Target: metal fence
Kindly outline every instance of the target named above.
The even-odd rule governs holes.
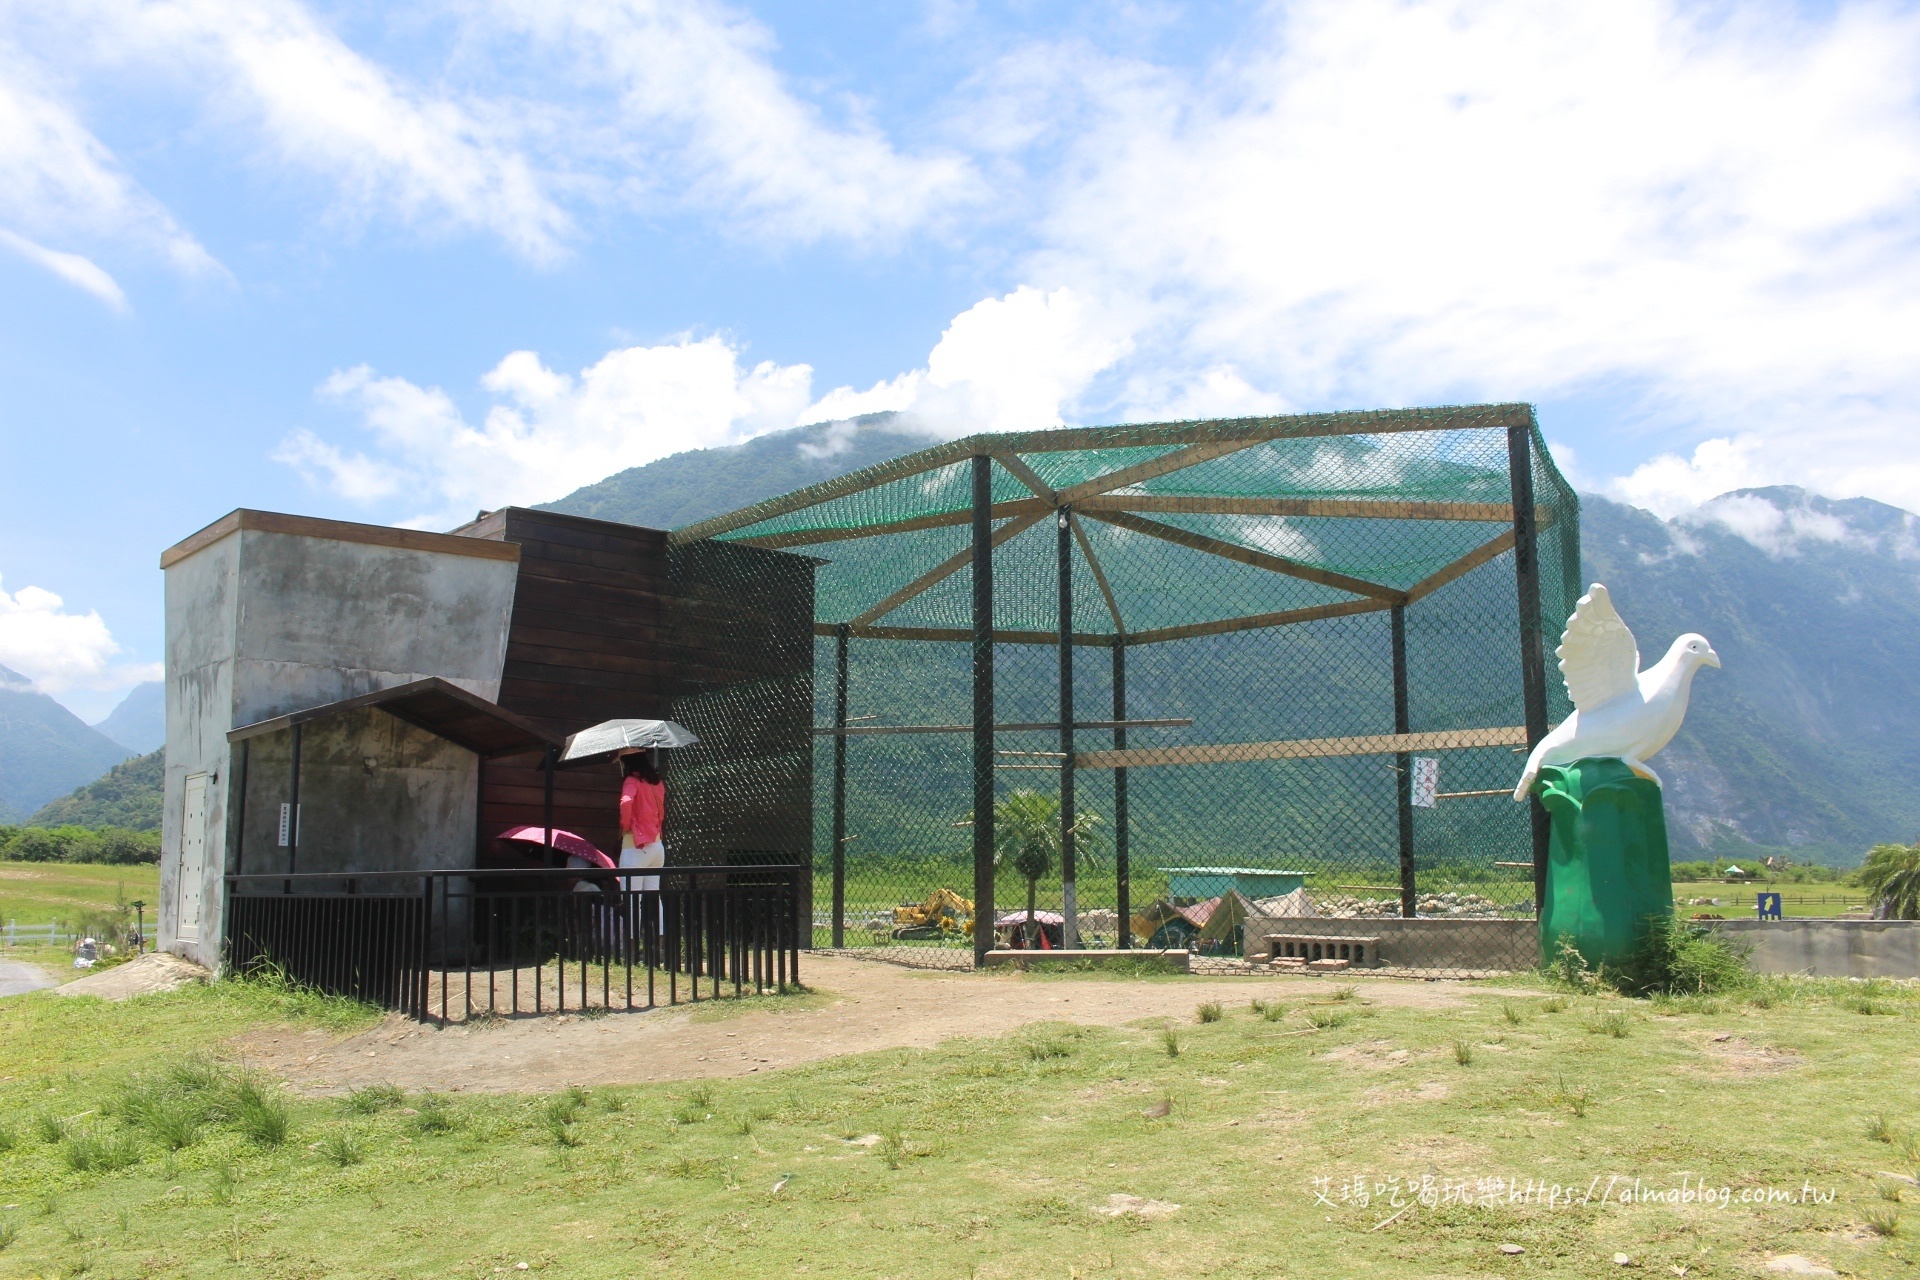
[[[1579,593],[1578,499],[1552,463],[1527,405],[1507,405],[1016,433],[955,441],[675,532],[675,539],[721,538],[816,556],[813,942],[823,946],[991,948],[1029,940],[1098,946],[1169,945],[1248,955],[1260,927],[1227,926],[1173,882],[1179,868],[1299,873],[1301,896],[1252,904],[1311,933],[1314,920],[1437,920],[1439,928],[1382,930],[1386,956],[1407,967],[1472,973],[1512,967],[1544,873],[1544,811],[1508,798],[1527,749],[1571,709],[1545,653]],[[1019,925],[1031,900],[1042,928]]]
[[[396,1009],[422,1021],[452,1022],[527,1014],[629,1010],[786,988],[799,983],[797,908],[805,883],[795,866],[664,868],[641,876],[571,870],[445,871],[354,875],[228,876],[227,965],[241,973],[275,970],[298,984]]]

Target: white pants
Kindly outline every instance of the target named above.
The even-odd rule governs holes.
[[[623,840],[618,862],[619,868],[658,868],[664,866],[664,847],[662,841],[656,840],[644,846],[635,847],[631,833],[623,833]],[[629,876],[624,878],[628,890],[658,891],[661,877],[653,876],[639,877]]]

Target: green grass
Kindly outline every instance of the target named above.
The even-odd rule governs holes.
[[[158,866],[117,866],[52,863],[0,862],[0,926],[10,919],[21,925],[39,925],[54,921],[72,923],[89,914],[112,910],[117,904],[144,900],[149,934],[156,928],[159,875]]]
[[[0,1275],[488,1277],[549,1270],[570,1277],[794,1275],[957,1277],[1617,1275],[1616,1251],[1646,1275],[1744,1276],[1762,1252],[1818,1255],[1844,1274],[1911,1275],[1912,1231],[1880,1170],[1905,1171],[1911,1064],[1920,1053],[1920,990],[1879,983],[1871,1029],[1848,1004],[1863,984],[1784,982],[1765,1008],[1738,997],[1647,1000],[1461,986],[1451,1007],[1417,1011],[1381,1001],[1365,983],[1332,991],[1301,983],[1290,1006],[1222,1001],[1219,1018],[1101,1029],[1048,1023],[993,1037],[853,1056],[773,1073],[696,1083],[484,1096],[367,1090],[340,1098],[302,1098],[243,1069],[232,1038],[280,1021],[325,1034],[369,1025],[368,1011],[287,991],[225,983],[116,1005],[32,995],[0,1003],[0,1035],[10,1050],[0,1087],[0,1126],[17,1138],[1,1155]],[[1523,1207],[1479,1202],[1515,1173],[1585,1190],[1616,1175],[1664,1189],[1686,1176],[1709,1186],[1833,1189],[1831,1204]],[[1473,1203],[1406,1204],[1423,1176],[1468,1189]],[[1158,1217],[1106,1216],[1116,1195],[1180,1206]],[[285,1108],[282,1141],[261,1141],[245,1108]],[[163,1137],[163,1114],[191,1117],[197,1138],[178,1147]]]

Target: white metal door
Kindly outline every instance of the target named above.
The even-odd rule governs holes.
[[[178,886],[178,936],[186,940],[198,940],[202,911],[206,846],[206,799],[208,774],[196,773],[186,778],[180,841],[181,854]]]

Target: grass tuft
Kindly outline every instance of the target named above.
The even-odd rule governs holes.
[[[1503,1016],[1509,1025],[1520,1025],[1524,1019],[1524,1012],[1516,1005],[1510,1002],[1504,1002],[1501,1007]]]
[[[1163,1050],[1169,1058],[1176,1058],[1180,1055],[1182,1048],[1181,1042],[1177,1033],[1171,1025],[1162,1028],[1160,1035],[1160,1042]]]
[[[1350,985],[1336,988],[1330,994],[1331,999],[1335,1001],[1350,1001],[1356,999],[1358,992],[1356,987]]]
[[[413,1118],[412,1126],[416,1133],[428,1136],[444,1134],[459,1128],[460,1117],[444,1098],[428,1091],[417,1099],[417,1113]]]
[[[277,1147],[283,1145],[290,1135],[292,1117],[289,1105],[276,1089],[255,1077],[243,1075],[236,1081],[233,1091],[233,1123],[242,1134],[257,1145],[264,1147]]]
[[[1624,1011],[1615,1009],[1588,1019],[1585,1025],[1590,1034],[1605,1035],[1615,1039],[1624,1039],[1629,1035],[1631,1028],[1630,1019]]]
[[[1197,1006],[1195,1013],[1196,1022],[1204,1024],[1219,1022],[1223,1016],[1223,1009],[1220,1003],[1216,1001],[1208,1001]]]
[[[358,1115],[372,1115],[405,1105],[406,1097],[404,1090],[390,1083],[381,1083],[352,1090],[344,1100],[345,1110]]]
[[[1463,1066],[1470,1065],[1473,1059],[1473,1048],[1466,1040],[1454,1040],[1453,1045],[1453,1055],[1457,1064]]]
[[[1901,1223],[1897,1212],[1891,1210],[1871,1209],[1864,1215],[1866,1227],[1876,1235],[1886,1238],[1891,1238],[1900,1235]]]
[[[1871,1140],[1893,1145],[1897,1138],[1896,1131],[1885,1113],[1878,1113],[1866,1121],[1865,1134]]]
[[[17,1241],[18,1235],[17,1228],[10,1222],[0,1221],[0,1251],[4,1251]]]
[[[1262,1017],[1269,1022],[1278,1022],[1284,1019],[1287,1011],[1286,1006],[1276,1002],[1266,1004],[1262,1011]]]
[[[1345,1026],[1351,1022],[1355,1015],[1351,1010],[1319,1007],[1306,1009],[1304,1017],[1315,1030],[1330,1030]]]
[[[334,1130],[321,1140],[319,1150],[323,1157],[342,1168],[360,1164],[364,1159],[364,1151],[353,1133],[345,1130]]]
[[[133,1135],[124,1133],[108,1137],[89,1132],[74,1132],[68,1139],[63,1149],[65,1163],[76,1172],[114,1172],[139,1163],[142,1153],[138,1141]]]
[[[42,1142],[48,1145],[55,1145],[63,1141],[68,1137],[70,1126],[68,1121],[49,1112],[43,1111],[35,1115],[31,1123],[34,1132]]]

